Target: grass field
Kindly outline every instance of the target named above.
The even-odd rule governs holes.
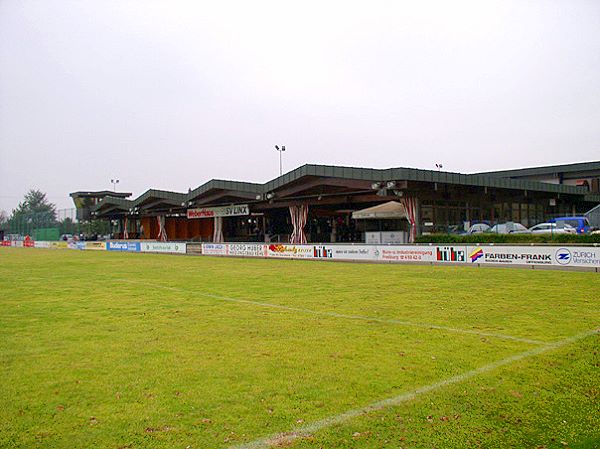
[[[329,263],[0,248],[0,447],[91,448],[380,448],[600,448],[600,335],[600,278],[597,273],[506,269]]]

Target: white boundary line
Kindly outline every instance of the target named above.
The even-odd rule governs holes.
[[[356,315],[341,314],[334,312],[318,311],[310,309],[293,307],[270,303],[237,298],[232,298],[201,292],[186,289],[124,279],[114,279],[115,281],[146,286],[180,292],[198,295],[222,301],[232,302],[255,305],[261,307],[278,309],[300,313],[338,318],[355,320],[368,321],[412,327],[431,329],[495,338],[537,345],[544,345],[547,343],[541,341],[502,334],[478,331],[424,323],[417,323],[406,321],[391,319],[386,319]]]
[[[343,423],[359,416],[378,410],[401,404],[418,396],[443,387],[469,379],[476,376],[527,358],[551,351],[593,335],[600,333],[600,329],[595,329],[565,339],[526,351],[504,359],[447,379],[406,392],[400,395],[375,402],[365,406],[347,411],[341,414],[328,417],[303,426],[295,428],[288,432],[275,434],[250,442],[230,447],[230,449],[257,449],[268,448],[278,444],[288,443],[298,438],[304,437],[331,426]]]

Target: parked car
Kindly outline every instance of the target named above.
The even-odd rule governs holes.
[[[465,233],[469,235],[473,234],[477,234],[487,232],[490,230],[490,225],[486,223],[482,222],[478,223],[476,223],[470,226],[470,228]]]
[[[560,228],[564,227],[566,224],[576,229],[577,234],[582,234],[591,233],[592,229],[587,217],[581,216],[573,216],[571,217],[563,217],[555,218],[548,221],[551,223],[556,223],[557,227]]]
[[[577,230],[573,227],[567,224],[560,228],[556,223],[541,223],[529,228],[529,231],[534,234],[577,234]]]
[[[506,234],[526,234],[530,233],[529,229],[528,229],[523,225],[519,223],[511,222],[502,223],[496,224],[490,228],[487,232],[489,233]]]

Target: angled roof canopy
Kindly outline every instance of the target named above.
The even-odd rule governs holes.
[[[70,197],[72,198],[75,205],[78,209],[88,208],[96,204],[101,200],[108,197],[111,197],[124,199],[129,197],[133,194],[129,192],[118,192],[106,190],[100,191],[79,191],[70,193]]]
[[[532,176],[541,175],[552,175],[558,173],[589,172],[587,171],[600,171],[600,161],[595,161],[591,162],[587,162],[568,164],[536,167],[486,172],[477,173],[481,175],[504,177],[510,178],[513,177]]]
[[[156,210],[160,210],[185,207],[187,194],[154,189],[150,189],[133,201],[133,206],[141,210],[148,210],[152,209]]]
[[[111,197],[107,197],[103,199],[100,199],[98,203],[91,208],[92,214],[99,216],[106,216],[121,215],[128,212],[133,206],[133,201],[121,198]]]
[[[126,213],[131,209],[148,212],[181,211],[189,207],[208,205],[219,205],[284,200],[319,195],[326,191],[330,194],[342,194],[376,190],[391,185],[401,189],[409,183],[413,185],[428,183],[491,188],[560,194],[577,195],[584,202],[600,202],[600,193],[590,193],[586,187],[560,184],[554,184],[524,179],[514,179],[509,177],[516,173],[536,174],[553,173],[558,170],[600,170],[600,162],[590,162],[559,166],[553,166],[496,172],[469,174],[405,168],[376,169],[306,164],[263,184],[213,179],[187,193],[150,189],[134,200],[124,200],[131,194],[106,191],[96,192],[75,192],[70,195],[75,198],[87,195],[107,195],[92,210],[101,213],[120,210]]]
[[[219,180],[212,180],[189,192],[186,199],[190,205],[198,205],[232,203],[250,200],[260,200],[262,193],[262,184],[233,181]]]

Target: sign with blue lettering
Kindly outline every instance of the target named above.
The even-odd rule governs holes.
[[[121,251],[136,252],[140,252],[141,250],[140,242],[116,241],[108,241],[106,249],[110,251]]]

